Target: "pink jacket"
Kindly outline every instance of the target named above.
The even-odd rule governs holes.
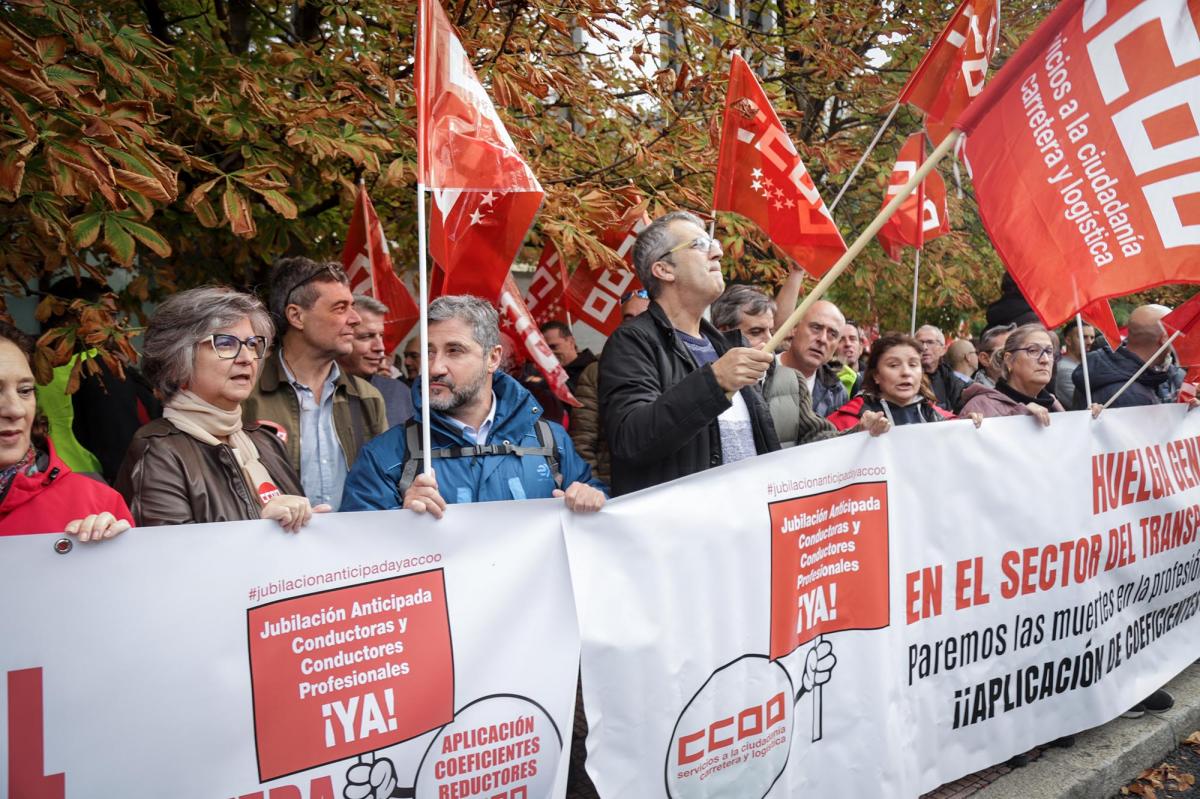
[[[973,383],[964,388],[962,395],[964,404],[960,412],[960,417],[972,413],[979,413],[985,417],[996,417],[1022,415],[1031,415],[1031,411],[1026,405],[1011,398],[997,389],[984,386],[978,383]],[[1057,412],[1065,410],[1056,398],[1050,412]]]

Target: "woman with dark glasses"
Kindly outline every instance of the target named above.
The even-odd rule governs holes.
[[[286,531],[296,531],[310,520],[313,511],[327,510],[328,506],[311,507],[279,439],[267,428],[242,423],[241,403],[254,389],[262,360],[269,347],[273,328],[262,303],[251,296],[225,288],[205,287],[176,294],[159,307],[145,333],[143,369],[164,401],[164,417],[141,428],[135,436],[117,480],[117,487],[128,501],[138,526],[214,522],[264,518],[277,520]]]
[[[999,378],[994,389],[977,383],[964,387],[962,414],[978,413],[985,417],[1033,415],[1042,426],[1050,425],[1050,413],[1064,411],[1063,407],[1048,388],[1054,378],[1057,343],[1043,325],[1033,323],[1017,327],[1008,335],[1000,355]]]

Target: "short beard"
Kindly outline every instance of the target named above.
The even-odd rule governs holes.
[[[435,411],[445,413],[455,411],[475,399],[487,383],[490,375],[484,367],[477,377],[465,386],[459,387],[452,384],[439,381],[450,390],[449,396],[430,396],[430,406]]]

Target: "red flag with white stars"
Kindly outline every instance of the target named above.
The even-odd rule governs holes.
[[[393,352],[419,319],[419,309],[409,290],[394,272],[385,235],[365,186],[360,185],[355,207],[346,236],[342,259],[353,292],[373,297],[387,306],[389,310],[384,322],[384,346],[389,353]]]
[[[812,275],[822,276],[847,249],[842,237],[791,140],[750,68],[736,53],[733,57],[726,101],[713,204],[714,210],[735,212],[756,222],[775,244]]]
[[[921,183],[880,230],[876,238],[892,260],[899,262],[905,245],[920,249],[925,242],[949,233],[950,227],[946,203],[946,189],[941,176],[934,170]],[[915,133],[910,136],[898,154],[884,200],[885,207],[910,179],[924,160],[925,137],[923,133]]]
[[[925,112],[925,126],[933,143],[940,143],[950,131],[951,126],[976,96],[982,92],[991,60],[997,51],[1000,28],[999,0],[963,0],[947,25],[901,91],[898,101],[912,105]]]
[[[445,270],[452,293],[472,293],[494,302],[544,196],[541,185],[518,151],[496,109],[480,83],[469,60],[438,0],[420,0],[417,70],[417,99],[419,134],[418,161],[419,180],[433,192],[429,245],[431,257]]]

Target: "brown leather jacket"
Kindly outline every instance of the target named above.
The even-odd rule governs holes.
[[[129,505],[138,526],[234,521],[260,518],[261,503],[248,485],[230,447],[226,445],[208,445],[179,430],[166,419],[157,419],[140,428],[134,436],[114,485]],[[246,424],[243,429],[250,435],[258,450],[260,460],[282,494],[303,495],[299,479],[289,462],[282,443],[269,429]]]

